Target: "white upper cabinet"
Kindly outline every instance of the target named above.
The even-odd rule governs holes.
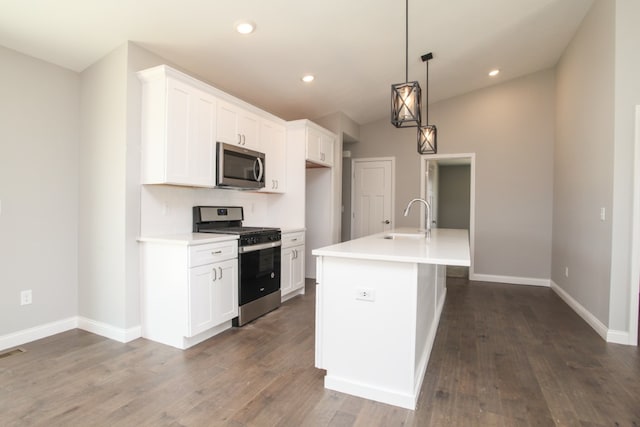
[[[217,141],[242,146],[254,150],[259,151],[261,148],[259,136],[260,124],[260,118],[254,114],[235,105],[219,100],[218,103],[218,118]]]
[[[137,73],[143,83],[142,94],[142,184],[168,184],[204,187],[213,187],[215,183],[215,156],[217,100],[214,96],[193,86],[190,82],[181,80],[184,76],[173,72],[167,67],[157,67]]]
[[[310,123],[307,125],[306,136],[306,161],[319,165],[330,167],[333,165],[333,155],[336,136],[332,133]]]
[[[265,171],[265,187],[260,191],[274,193],[282,193],[286,192],[286,160],[287,152],[285,127],[273,122],[263,120],[261,123],[260,133],[261,149],[265,154],[266,157],[265,162],[266,166]]]

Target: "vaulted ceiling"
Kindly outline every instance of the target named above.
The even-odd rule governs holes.
[[[390,84],[405,81],[405,2],[401,0],[181,0],[0,0],[0,45],[79,72],[128,40],[165,58],[223,90],[288,120],[317,117],[340,111],[361,124],[389,116]],[[419,56],[431,51],[429,101],[434,102],[554,66],[594,0],[409,0],[408,44],[409,80],[418,80],[424,89],[426,68]],[[258,24],[254,34],[241,35],[234,31],[234,22],[246,18]],[[300,81],[304,73],[313,73],[317,79],[308,85]],[[493,67],[502,70],[496,78],[489,78],[487,74]]]

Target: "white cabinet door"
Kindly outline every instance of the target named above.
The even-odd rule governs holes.
[[[260,191],[264,192],[277,193],[286,193],[286,133],[284,127],[272,122],[262,121],[260,130],[261,144],[261,148],[266,157],[265,161],[266,165],[265,187]]]
[[[294,255],[291,272],[292,290],[296,290],[304,288],[305,284],[304,262],[305,258],[305,246],[301,245],[293,248],[294,250]]]
[[[259,131],[260,119],[255,115],[235,105],[218,100],[217,141],[236,145],[240,145],[250,149],[256,150],[260,150],[259,135]]]
[[[237,258],[227,261],[196,267],[190,269],[189,286],[188,328],[187,335],[189,337],[196,335],[212,327],[234,318],[238,313],[237,297],[238,293],[238,282]]]
[[[190,268],[190,273],[188,289],[188,314],[187,331],[186,336],[191,337],[208,329],[214,325],[213,318],[214,315],[211,303],[213,299],[213,285],[215,270],[214,264]]]
[[[238,316],[238,263],[237,259],[230,260],[214,264],[214,268],[217,269],[216,281],[213,282],[212,300],[213,322],[217,325],[234,318]]]
[[[143,85],[142,162],[142,184],[168,184],[192,186],[211,187],[215,186],[216,98],[186,83],[163,74],[154,73],[145,80]]]
[[[284,296],[293,290],[293,278],[294,248],[282,248],[281,251],[281,295]]]
[[[303,289],[305,284],[304,272],[305,246],[303,245],[298,245],[298,246],[283,248],[281,254],[281,293],[283,297],[292,292],[298,290]]]
[[[312,127],[308,127],[307,131],[306,152],[306,159],[311,162],[326,166],[332,166],[333,162],[333,155],[334,137],[321,131],[318,129]]]

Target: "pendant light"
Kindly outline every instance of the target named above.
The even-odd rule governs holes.
[[[405,42],[405,82],[391,85],[391,122],[396,128],[409,127],[419,127],[421,123],[421,90],[417,81],[408,82],[408,0],[406,0]]]
[[[425,124],[418,127],[418,142],[417,149],[419,154],[437,154],[437,129],[435,125],[429,125],[428,114],[429,70],[429,60],[433,58],[432,53],[428,53],[421,56],[422,61],[426,63],[426,79],[425,114]]]

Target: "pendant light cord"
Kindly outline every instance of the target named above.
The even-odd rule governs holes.
[[[408,0],[406,0],[405,15],[405,82],[408,82]]]
[[[425,124],[428,126],[429,125],[428,114],[428,106],[429,86],[429,61],[427,61],[426,66],[426,83],[425,110],[426,120]]]

